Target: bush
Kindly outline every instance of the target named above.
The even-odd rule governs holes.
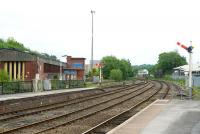
[[[0,82],[5,82],[9,81],[9,76],[5,70],[0,70]]]
[[[110,79],[118,81],[122,80],[123,75],[121,70],[119,69],[112,69],[110,73]]]

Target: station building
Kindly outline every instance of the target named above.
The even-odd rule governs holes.
[[[31,53],[27,52],[20,51],[15,49],[10,49],[2,48],[4,49],[0,49],[0,69],[3,69],[8,73],[10,80],[29,80],[38,79],[42,80],[47,79],[59,79],[60,74],[62,74],[62,78],[65,79],[74,79],[83,80],[84,76],[84,74],[85,58],[73,58],[70,56],[66,57],[68,62],[61,62],[57,60],[53,60],[41,57]]]
[[[85,75],[85,58],[74,58],[70,56],[67,56],[67,66],[63,69],[65,77],[65,79],[78,80],[83,80]]]

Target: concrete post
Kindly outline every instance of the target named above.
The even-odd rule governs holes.
[[[189,53],[189,99],[192,99],[192,53]]]

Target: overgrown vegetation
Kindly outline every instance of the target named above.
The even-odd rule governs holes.
[[[119,69],[112,69],[110,72],[110,79],[117,81],[121,81],[122,79],[122,71]]]
[[[193,91],[194,99],[196,99],[200,100],[200,87],[195,87],[193,88],[194,90]]]
[[[5,82],[9,81],[9,76],[5,70],[0,70],[0,82]]]
[[[14,38],[11,37],[6,40],[0,39],[0,49],[3,48],[11,49],[15,49],[20,51],[27,52],[31,54],[36,55],[39,57],[48,59],[53,60],[58,60],[56,56],[55,55],[51,55],[44,53],[40,53],[36,51],[34,51],[26,47],[21,43],[16,41]]]

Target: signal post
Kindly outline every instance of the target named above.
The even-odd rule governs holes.
[[[189,99],[192,99],[192,51],[194,47],[192,45],[192,41],[190,41],[190,46],[188,47],[184,45],[179,42],[177,42],[177,46],[178,45],[184,49],[189,53],[189,80],[188,85],[189,95]]]

